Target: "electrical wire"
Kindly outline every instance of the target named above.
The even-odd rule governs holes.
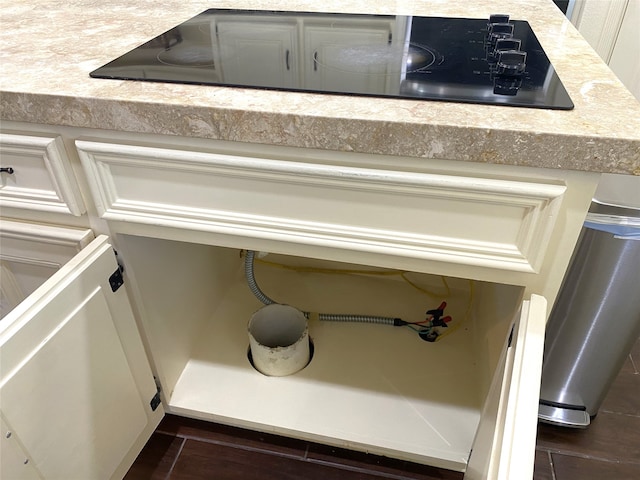
[[[395,325],[400,319],[388,317],[363,315],[339,314],[330,314],[320,313],[318,316],[320,321],[345,322],[353,322],[379,324],[391,325]],[[254,294],[263,304],[267,305],[277,303],[261,291],[256,281],[254,269],[255,251],[247,251],[245,259],[245,273],[249,287]],[[303,312],[308,319],[310,312]]]
[[[471,310],[474,300],[474,281],[469,278],[469,299],[467,304],[467,308],[463,317],[462,321],[458,322],[451,326],[446,329],[443,333],[439,334],[435,341],[440,341],[442,338],[447,336],[459,329],[460,325],[466,323],[470,315]]]
[[[386,276],[399,276],[408,284],[417,290],[431,297],[440,298],[448,298],[452,293],[445,276],[440,276],[440,279],[445,289],[445,293],[437,293],[420,286],[408,278],[408,274],[413,272],[398,270],[378,270],[356,269],[342,269],[298,266],[292,266],[259,258],[255,258],[254,261],[261,264],[302,273],[340,274],[353,275]]]
[[[297,272],[331,274],[351,275],[400,276],[408,285],[430,297],[448,298],[451,294],[451,289],[445,277],[440,275],[441,282],[445,288],[445,295],[432,292],[418,285],[407,277],[408,271],[390,270],[344,269],[292,266],[255,257],[255,251],[247,250],[245,254],[245,274],[250,290],[263,304],[268,305],[276,302],[265,294],[259,287],[255,278],[254,263],[260,263],[273,267],[280,268]],[[319,313],[318,317],[320,321],[368,323],[398,326],[405,326],[418,333],[422,336],[433,331],[434,327],[431,323],[432,317],[418,322],[409,322],[396,318],[378,316],[343,314],[333,314]],[[474,282],[469,279],[469,300],[462,322],[457,322],[453,325],[436,331],[434,341],[438,341],[457,330],[461,323],[465,323],[469,316],[474,300]],[[312,315],[308,312],[303,312],[308,319]]]

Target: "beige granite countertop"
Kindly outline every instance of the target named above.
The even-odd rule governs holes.
[[[450,1],[446,0],[325,0],[321,2],[298,0],[208,1],[90,0],[3,0],[0,6],[0,119],[13,121],[186,136],[347,151],[580,170],[640,175],[640,105],[549,0],[502,0],[499,12],[529,21],[576,106],[571,112],[416,100],[380,99],[219,87],[93,79],[88,76],[91,71],[207,8],[218,7],[322,11],[340,11],[487,18],[497,7],[485,0]]]

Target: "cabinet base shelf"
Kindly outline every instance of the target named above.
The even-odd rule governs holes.
[[[409,329],[379,325],[309,321],[309,327],[315,350],[313,359],[304,370],[288,377],[267,377],[254,370],[247,358],[247,319],[261,306],[241,280],[232,287],[202,334],[200,344],[187,364],[169,400],[169,410],[173,413],[398,458],[458,471],[464,471],[480,416],[481,402],[478,392],[476,366],[472,354],[472,334],[468,328],[461,329],[435,343],[426,343]],[[370,296],[380,298],[390,293],[379,290]],[[461,295],[460,302],[463,308],[469,299]]]

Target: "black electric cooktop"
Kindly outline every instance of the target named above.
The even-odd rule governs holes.
[[[510,20],[507,15],[494,15],[489,19],[453,18],[216,9],[210,9],[140,46],[91,73],[92,77],[101,78],[241,87],[380,97],[434,100],[553,109],[573,109],[573,103],[527,21]]]

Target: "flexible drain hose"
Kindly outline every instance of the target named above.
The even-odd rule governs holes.
[[[396,318],[377,316],[342,314],[326,314],[320,313],[318,317],[320,321],[349,322],[369,323],[396,326],[406,324],[401,320]],[[255,252],[247,249],[245,259],[245,273],[248,285],[253,294],[265,305],[277,303],[261,291],[256,281],[254,271],[254,264]],[[303,312],[307,318],[310,316],[309,312]]]

